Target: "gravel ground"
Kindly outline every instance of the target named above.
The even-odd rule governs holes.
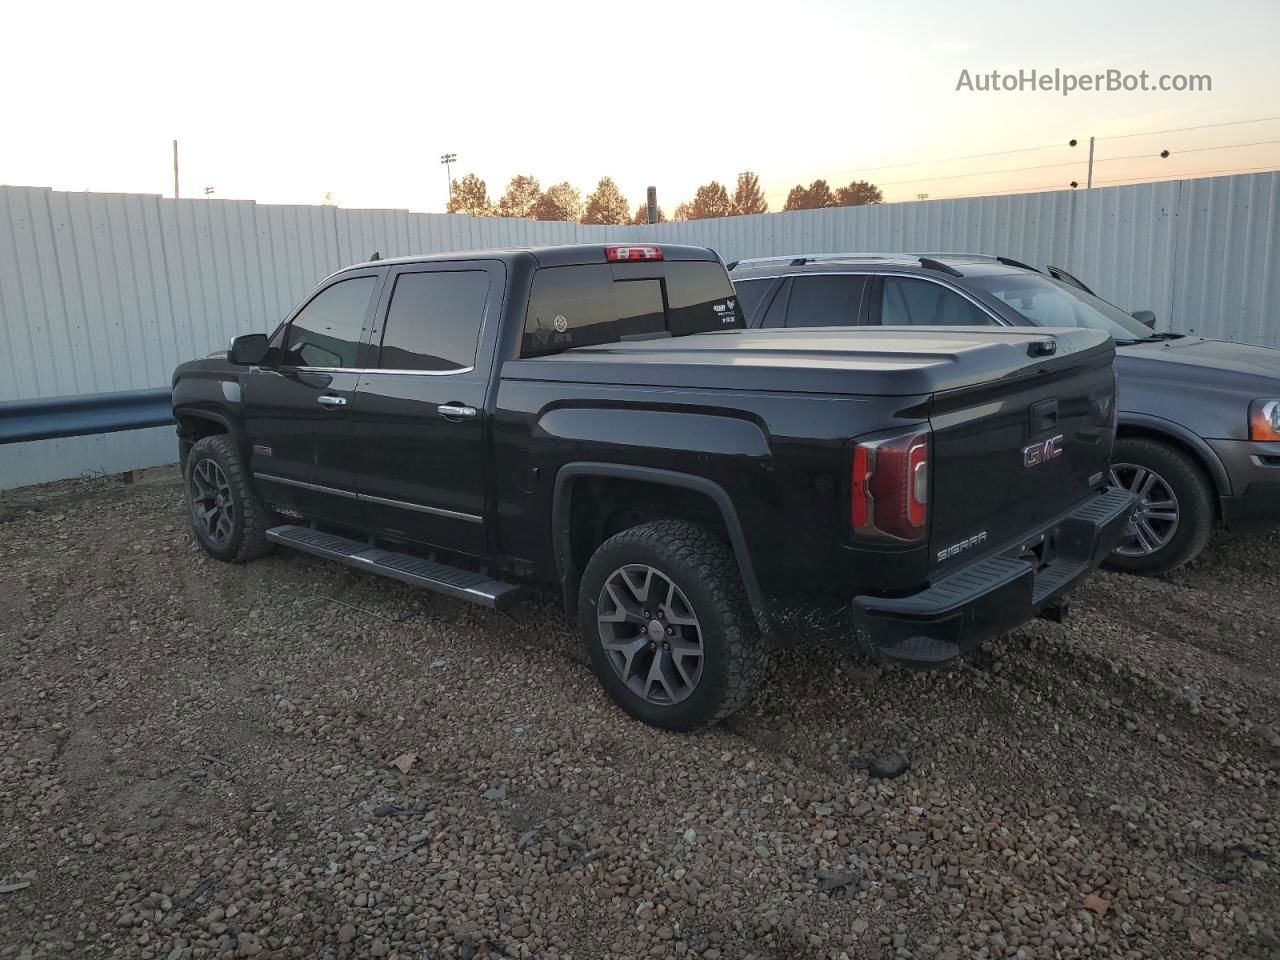
[[[547,601],[514,620],[288,552],[240,567],[208,560],[191,545],[173,472],[161,469],[126,487],[110,478],[0,493],[0,881],[0,957],[600,958],[1081,957],[1280,957],[1280,572],[1275,564],[1280,537],[1219,538],[1197,563],[1160,582],[1100,573],[1077,592],[1068,624],[1032,623],[959,668],[933,673],[881,671],[820,651],[783,651],[757,704],[725,726],[694,736],[669,735],[630,721],[610,705],[584,665],[572,632]],[[911,769],[896,779],[871,778],[866,758],[905,757]]]

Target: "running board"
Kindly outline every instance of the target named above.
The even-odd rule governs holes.
[[[337,561],[364,572],[387,577],[453,597],[503,611],[507,610],[520,600],[521,588],[484,575],[412,555],[378,548],[362,542],[297,525],[283,525],[267,530],[266,537],[272,542],[316,556]]]

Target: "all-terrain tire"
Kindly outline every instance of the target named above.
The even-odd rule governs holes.
[[[1142,556],[1128,556],[1114,551],[1103,564],[1111,569],[1143,575],[1153,576],[1169,572],[1197,556],[1208,542],[1216,517],[1213,488],[1209,479],[1197,463],[1183,451],[1172,445],[1158,440],[1139,437],[1117,439],[1112,459],[1113,464],[1133,464],[1158,475],[1176,499],[1177,526],[1166,544]]]
[[[199,545],[211,556],[222,561],[243,562],[262,556],[271,550],[272,544],[266,539],[266,530],[279,523],[279,517],[257,494],[248,471],[243,463],[234,438],[225,434],[203,437],[193,445],[187,457],[184,474],[184,489],[194,537]],[[204,461],[212,461],[225,477],[230,505],[229,530],[225,540],[219,540],[209,534],[198,519],[194,503],[201,490],[193,477]]]
[[[697,524],[678,520],[649,521],[618,533],[600,545],[588,563],[580,584],[579,603],[580,628],[594,673],[614,701],[630,715],[652,725],[675,731],[687,731],[714,724],[745,706],[762,678],[767,664],[766,644],[751,613],[735,556],[724,542]],[[702,649],[701,670],[692,692],[677,703],[656,703],[636,693],[627,685],[605,647],[604,628],[597,617],[603,592],[608,579],[630,564],[654,568],[683,594],[697,622]]]

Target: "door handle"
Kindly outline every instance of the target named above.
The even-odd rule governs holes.
[[[477,408],[467,405],[452,403],[438,405],[437,411],[440,416],[449,419],[472,419],[478,416],[478,412]]]
[[[341,407],[347,405],[347,400],[345,397],[329,395],[321,395],[317,397],[317,402],[327,407]]]

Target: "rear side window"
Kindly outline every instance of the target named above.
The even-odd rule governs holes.
[[[721,329],[741,328],[744,324],[735,293],[721,264],[710,261],[670,261],[659,264],[606,264],[540,268],[533,280],[521,351],[525,358],[575,347],[657,337],[679,336]]]
[[[767,279],[745,280],[734,281],[733,286],[739,301],[740,312],[745,321],[749,322],[755,315],[763,299],[773,282],[772,277]]]
[[[487,271],[438,271],[400,274],[396,280],[384,328],[379,362],[382,369],[445,372],[469,369],[473,366],[490,283]]]
[[[899,277],[885,277],[879,305],[879,316],[881,325],[991,325],[996,322],[990,315],[958,293],[932,281]]]
[[[777,328],[785,325],[786,313],[786,307],[790,294],[791,278],[784,279],[777,292],[773,297],[766,310],[759,326],[765,328]]]
[[[338,282],[326,288],[314,297],[289,324],[281,363],[288,366],[346,368],[355,367],[362,328],[376,281],[375,277],[362,277]]]
[[[787,327],[850,326],[859,324],[859,313],[867,281],[864,275],[848,274],[844,275],[800,275],[793,278],[786,323]]]

